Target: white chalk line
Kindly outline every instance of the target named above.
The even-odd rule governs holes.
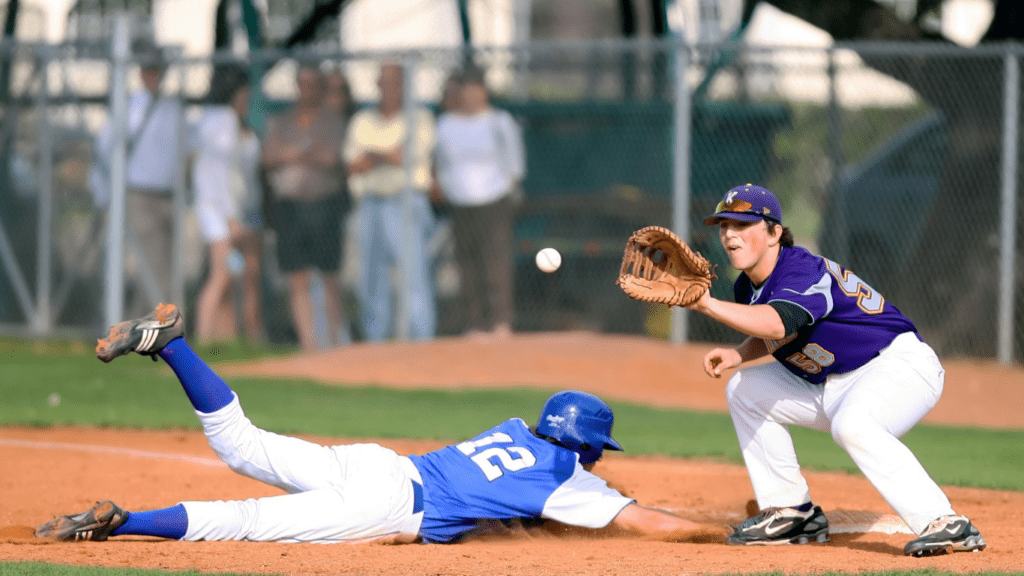
[[[211,458],[138,449],[86,444],[81,444],[58,442],[49,442],[4,438],[0,437],[0,446],[6,446],[36,449],[73,451],[125,456],[145,459],[182,462],[206,467],[227,468],[226,464],[218,460]]]

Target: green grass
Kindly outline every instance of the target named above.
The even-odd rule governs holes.
[[[229,384],[237,391],[250,418],[261,427],[279,432],[337,436],[458,440],[468,438],[511,416],[519,416],[531,423],[550,392],[527,389],[481,390],[396,390],[372,386],[339,388],[292,380],[232,379]],[[0,408],[0,425],[42,426],[75,425],[137,428],[199,428],[191,407],[172,372],[163,364],[133,355],[104,366],[90,355],[59,349],[41,353],[0,342],[0,382],[4,401]],[[941,427],[920,425],[903,439],[940,484],[1024,491],[1024,457],[1018,447],[1024,444],[1024,432]],[[681,457],[698,457],[741,463],[739,449],[729,416],[723,414],[661,409],[610,400],[616,412],[615,436],[631,454],[660,454]],[[827,434],[796,427],[791,430],[803,467],[812,470],[835,470],[859,474],[854,464]],[[49,402],[54,393],[61,398],[56,406]]]

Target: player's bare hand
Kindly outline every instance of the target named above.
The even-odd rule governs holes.
[[[703,366],[705,373],[714,378],[720,378],[722,374],[723,370],[737,367],[742,363],[742,359],[739,353],[735,349],[729,348],[715,348],[707,353],[703,360]]]
[[[686,308],[699,312],[704,312],[709,309],[712,303],[712,297],[709,290],[705,290],[699,299]]]

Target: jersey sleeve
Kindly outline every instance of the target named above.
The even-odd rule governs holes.
[[[832,285],[831,276],[825,268],[822,259],[803,253],[790,253],[788,258],[780,262],[780,270],[776,271],[777,277],[772,281],[771,291],[762,302],[767,303],[780,301],[792,304],[802,309],[810,316],[812,325],[829,314],[833,308],[831,289]]]
[[[606,527],[619,513],[622,509],[636,500],[624,496],[608,486],[605,480],[585,470],[577,463],[575,473],[555,490],[545,503],[541,517],[571,525],[594,529]]]

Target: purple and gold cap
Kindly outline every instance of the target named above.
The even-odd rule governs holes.
[[[716,208],[715,213],[705,219],[704,224],[709,225],[718,225],[723,219],[728,219],[752,222],[762,219],[781,224],[782,220],[782,214],[780,204],[776,196],[767,189],[757,185],[748,183],[733,188],[727,192]]]

